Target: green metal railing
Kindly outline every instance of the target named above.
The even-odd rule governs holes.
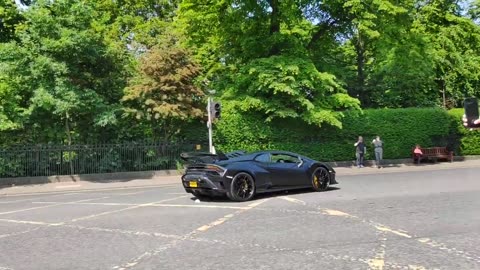
[[[4,148],[0,148],[0,177],[50,176],[55,175],[63,175],[86,174],[120,172],[177,169],[181,163],[180,156],[180,152],[191,151],[208,151],[208,147],[204,144],[182,143],[168,143],[153,142],[149,143],[133,143],[111,144],[79,145],[50,145],[20,146]]]

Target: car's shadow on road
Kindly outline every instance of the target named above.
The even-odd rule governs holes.
[[[320,193],[336,191],[341,189],[338,187],[330,187],[326,190],[321,192],[317,192],[309,188],[284,191],[277,191],[265,193],[261,193],[254,196],[250,201],[262,200],[263,199],[272,198],[290,195],[306,194],[311,193]],[[199,198],[192,196],[189,200],[196,201],[198,200],[202,202],[233,203],[239,203],[234,201],[229,200],[226,196],[221,196],[203,197]]]

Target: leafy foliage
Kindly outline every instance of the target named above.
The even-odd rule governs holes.
[[[269,121],[275,118],[287,118],[300,119],[309,124],[321,125],[325,123],[340,127],[341,123],[339,119],[341,115],[335,111],[354,108],[359,109],[358,101],[348,96],[336,82],[333,75],[318,72],[312,62],[297,57],[273,56],[268,58],[258,59],[243,67],[240,70],[232,80],[233,82],[223,96],[243,112],[253,111],[266,115],[266,120]]]
[[[201,108],[202,103],[203,91],[195,85],[195,80],[200,71],[199,67],[190,59],[188,54],[185,50],[170,45],[166,46],[156,47],[143,57],[140,64],[140,76],[134,81],[130,87],[126,88],[123,99],[128,107],[126,109],[127,113],[133,115],[139,120],[145,119],[152,123],[153,135],[158,138],[155,134],[158,128],[162,129],[168,138],[173,127],[169,125],[175,120],[185,120],[196,118],[203,116],[203,112]]]
[[[15,37],[15,29],[20,26],[24,19],[16,5],[14,0],[0,0],[0,42],[7,42],[11,40]]]
[[[0,44],[0,58],[3,74],[0,95],[6,95],[9,104],[7,117],[11,123],[10,128],[20,128],[39,134],[40,141],[61,140],[65,138],[69,141],[76,136],[85,139],[89,138],[93,127],[102,127],[108,124],[114,124],[116,120],[114,115],[117,110],[126,73],[124,69],[125,62],[122,54],[106,44],[101,33],[92,28],[96,15],[94,7],[83,1],[63,0],[54,2],[48,1],[36,1],[25,13],[25,28],[18,33],[19,42]]]
[[[381,137],[385,144],[384,155],[386,159],[407,158],[411,156],[412,147],[419,143],[422,147],[442,146],[455,147],[455,141],[450,136],[455,134],[456,130],[451,128],[453,120],[447,112],[441,109],[433,109],[429,108],[421,109],[410,108],[406,109],[375,109],[364,110],[362,114],[354,113],[346,113],[343,121],[344,127],[340,130],[332,126],[324,126],[320,128],[313,125],[307,125],[294,121],[273,121],[269,124],[265,124],[260,114],[240,114],[232,108],[227,107],[224,113],[224,121],[218,123],[216,134],[217,149],[228,151],[239,149],[251,150],[268,149],[278,149],[296,152],[324,161],[332,161],[353,160],[355,152],[353,145],[358,136],[363,136],[367,144],[367,158],[373,158],[373,147],[368,145],[377,135]]]

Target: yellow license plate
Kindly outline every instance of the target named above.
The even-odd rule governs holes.
[[[196,181],[190,181],[189,184],[189,186],[194,188],[198,187],[198,185]]]

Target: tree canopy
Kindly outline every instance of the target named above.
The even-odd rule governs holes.
[[[0,138],[3,143],[93,141],[150,138],[171,138],[187,123],[204,120],[207,90],[214,90],[217,98],[239,113],[257,113],[267,121],[288,118],[308,125],[341,127],[344,113],[366,108],[461,107],[464,96],[480,96],[480,1],[428,0],[207,0],[123,0],[119,1],[99,0],[47,0],[25,1],[19,7],[14,0],[0,0]],[[207,79],[210,83],[207,89],[201,83]]]

